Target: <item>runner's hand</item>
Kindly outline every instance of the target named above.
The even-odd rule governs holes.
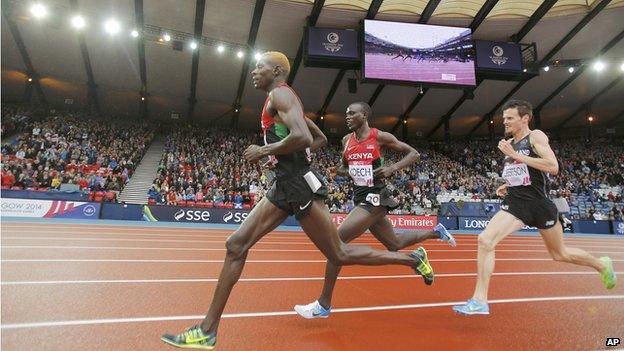
[[[374,175],[375,176],[381,177],[383,178],[387,178],[391,176],[393,172],[392,168],[384,166],[385,167],[380,167],[374,170],[373,169]]]
[[[516,151],[514,150],[512,145],[511,144],[511,139],[507,140],[503,139],[498,143],[498,149],[506,155],[514,159],[517,155]]]
[[[247,161],[252,163],[256,163],[264,156],[262,152],[262,147],[257,145],[250,145],[244,152],[244,157]]]
[[[502,197],[506,196],[507,192],[507,188],[508,186],[507,184],[503,184],[497,188],[496,193],[499,197]]]

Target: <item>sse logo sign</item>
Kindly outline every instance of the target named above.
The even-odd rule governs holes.
[[[232,212],[227,212],[223,217],[223,223],[239,224],[243,222],[247,217],[250,214],[246,212],[238,212],[234,213]]]
[[[179,209],[174,215],[175,221],[196,222],[210,222],[210,212],[206,210],[189,210]]]

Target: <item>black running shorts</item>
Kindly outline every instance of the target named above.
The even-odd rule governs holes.
[[[324,200],[327,196],[327,189],[325,184],[317,172],[313,170],[311,172],[321,185],[315,192],[311,187],[303,176],[308,172],[307,170],[300,175],[281,178],[277,178],[267,193],[267,199],[277,207],[288,213],[290,215],[294,215],[296,220],[304,218],[308,213],[311,207],[313,200],[319,198]]]
[[[354,198],[354,203],[359,207],[365,210],[370,213],[376,207],[382,206],[386,208],[388,212],[393,210],[399,207],[400,203],[393,197],[388,189],[384,187],[380,189],[376,188],[371,188],[370,191]]]
[[[507,196],[501,205],[501,210],[508,212],[520,220],[526,225],[540,229],[549,229],[556,225],[558,218],[558,211],[556,206],[550,199],[546,198],[531,200],[525,200]]]

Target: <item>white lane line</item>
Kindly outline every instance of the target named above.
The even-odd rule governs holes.
[[[171,239],[146,239],[124,238],[112,238],[58,237],[17,236],[3,236],[2,240],[34,240],[38,241],[47,240],[78,241],[100,241],[123,242],[169,242],[192,243],[224,244],[226,241],[214,240],[193,240]],[[256,245],[297,245],[314,246],[313,242],[307,241],[298,242],[278,241],[260,240]],[[518,246],[541,247],[545,246],[542,244],[533,244],[529,245],[517,244],[509,244],[501,243],[496,247],[514,247]],[[582,247],[593,248],[618,248],[620,247],[611,245],[607,246],[592,246],[582,245]],[[448,246],[448,244],[430,244],[426,243],[423,245],[432,246]],[[477,244],[458,244],[458,246],[468,246],[476,248]],[[369,243],[381,245],[378,241],[373,241]],[[353,244],[361,244],[365,242],[354,241]],[[613,252],[617,254],[622,252]]]
[[[27,323],[22,323],[6,324],[0,325],[0,329],[4,330],[34,328],[88,325],[94,325],[128,323],[153,322],[189,320],[195,320],[204,318],[204,315],[189,315],[185,316],[167,316],[105,319],[53,321]],[[586,301],[593,300],[615,300],[624,299],[624,295],[588,295],[586,296],[561,296],[545,297],[504,299],[490,300],[489,304],[527,303],[536,302]],[[333,308],[331,313],[367,312],[372,311],[397,310],[425,308],[446,307],[458,304],[465,303],[465,301],[455,301],[451,302],[445,302],[418,304],[394,305],[361,307],[347,308]],[[274,312],[264,312],[246,313],[224,314],[221,318],[245,318],[258,317],[287,316],[296,315],[295,311],[278,311]]]
[[[2,237],[3,240],[35,240],[39,241],[44,240],[67,240],[74,241],[72,240],[81,241],[112,241],[135,242],[175,242],[198,243],[208,243],[225,244],[224,240],[217,241],[213,240],[188,240],[166,239],[141,239],[119,238],[86,238],[78,237],[80,238],[70,237],[47,237],[13,236],[8,237]],[[261,244],[268,245],[273,244],[296,245],[314,245],[310,242],[274,242],[260,241],[255,244]]]
[[[227,234],[232,233],[236,229],[224,228],[213,228],[209,223],[204,227],[199,227],[185,226],[181,227],[177,226],[175,222],[171,222],[171,226],[153,226],[147,223],[142,226],[127,226],[111,224],[85,224],[65,225],[53,223],[42,223],[38,224],[32,223],[27,223],[5,222],[3,228],[14,230],[24,229],[45,230],[61,230],[65,229],[74,230],[79,229],[89,231],[97,230],[108,231],[126,231],[130,232],[137,231],[143,232],[147,231],[164,232],[181,231],[179,230],[190,231],[198,231]],[[622,239],[608,234],[589,234],[591,236],[569,236],[566,238],[582,240],[615,240]],[[302,233],[302,229],[294,228],[291,230],[283,230],[277,231],[274,233],[278,235],[287,234],[295,234]],[[509,239],[542,239],[536,235],[534,236],[514,236]],[[476,236],[476,234],[468,233],[460,233],[460,235]]]
[[[40,238],[53,238],[44,234],[61,234],[68,235],[74,234],[79,235],[122,236],[133,237],[137,236],[158,237],[179,237],[202,238],[222,238],[224,241],[231,233],[225,235],[211,234],[179,234],[179,232],[168,234],[145,233],[145,229],[143,233],[95,232],[83,232],[79,233],[64,231],[53,231],[47,230],[44,232],[39,230],[35,231],[21,231],[8,234],[43,234]],[[261,240],[269,241],[274,239],[281,240],[287,240],[300,241],[310,243],[308,238],[302,231],[300,234],[287,236],[282,234],[276,233],[269,234]],[[542,246],[542,239],[538,237],[528,239],[538,239],[529,241],[519,238],[507,238],[500,244],[523,246],[523,245],[532,246]],[[371,235],[367,234],[357,239],[357,242],[378,243]],[[471,238],[461,238],[459,245],[476,245],[476,241]],[[587,241],[584,245],[589,244],[604,244],[599,247],[611,247],[612,241],[606,242]],[[572,242],[578,245],[582,245],[580,240],[569,240],[572,238],[565,238],[564,240]],[[474,243],[462,244],[461,241],[474,241]],[[624,239],[619,242],[624,244]],[[476,239],[477,235],[474,235],[474,239]],[[528,241],[526,244],[522,244]],[[443,245],[442,243],[437,245]]]
[[[83,250],[147,250],[170,251],[226,251],[226,248],[196,248],[174,247],[137,247],[115,246],[68,246],[22,245],[2,245],[0,249],[36,249]],[[252,249],[249,251],[270,252],[321,252],[317,249]]]
[[[178,260],[174,259],[1,259],[0,263],[43,263],[64,262],[68,263],[73,262],[83,262],[98,263],[102,262],[111,263],[223,263],[223,259],[215,260],[187,259],[182,259]],[[326,260],[246,260],[246,263],[326,263]],[[497,258],[496,261],[553,261],[553,258]],[[465,262],[476,261],[476,259],[430,259],[429,262]],[[612,262],[624,262],[624,259],[613,259]]]
[[[94,284],[113,284],[117,283],[121,284],[166,283],[206,283],[217,282],[218,278],[190,278],[186,279],[122,279],[100,280],[60,280],[38,281],[1,281],[0,285],[9,286],[42,285],[71,285]],[[532,272],[496,272],[492,274],[495,276],[522,276],[559,275],[564,276],[571,275],[596,275],[597,273],[589,271],[534,271]],[[277,282],[300,281],[322,281],[325,277],[272,277],[270,278],[241,278],[238,282]],[[362,276],[339,276],[337,280],[365,280],[388,279],[411,279],[415,278],[420,279],[420,276],[413,274],[407,275],[384,275]],[[436,274],[436,278],[445,277],[467,277],[476,276],[476,273],[448,273],[446,274]],[[624,275],[624,272],[617,272],[616,275]]]
[[[179,228],[171,227],[152,227],[147,225],[142,227],[128,227],[112,225],[86,225],[64,226],[52,224],[30,225],[22,225],[14,223],[7,223],[2,226],[5,230],[20,230],[19,233],[24,232],[20,229],[29,228],[34,229],[36,233],[54,233],[56,229],[66,229],[73,230],[80,229],[86,232],[90,232],[96,230],[109,231],[117,231],[112,235],[134,235],[131,233],[123,233],[126,231],[132,232],[136,231],[145,233],[145,231],[156,232],[179,232],[180,230],[201,231],[208,234],[197,234],[198,236],[213,235],[219,237],[218,233],[225,237],[233,233],[234,229],[184,227]],[[608,237],[605,235],[598,235],[594,237],[584,237],[564,236],[566,241],[593,243],[597,244],[601,243],[608,244],[614,242],[622,242],[623,237]],[[300,230],[295,229],[291,231],[281,231],[273,232],[271,235],[286,239],[306,239],[305,234]],[[513,236],[504,240],[507,241],[517,241],[521,242],[530,241],[542,241],[541,237],[537,236]],[[460,233],[461,240],[477,239],[477,234],[468,234]],[[372,238],[372,235],[367,233],[363,237]],[[182,234],[179,236],[189,236],[189,234]],[[164,234],[165,237],[173,234]],[[61,230],[60,233],[65,233],[66,231]],[[145,234],[133,234],[136,235],[147,235]],[[109,234],[107,233],[97,233],[100,234]],[[195,236],[191,233],[190,236]]]
[[[48,230],[44,231],[38,230],[36,231],[22,231],[8,232],[12,235],[35,234],[42,234],[41,237],[44,238],[49,234],[78,235],[118,236],[127,237],[147,236],[150,237],[180,237],[203,238],[212,238],[225,240],[231,233],[224,235],[206,233],[202,234],[180,234],[178,230],[176,233],[167,234],[157,233],[144,233],[148,231],[143,231],[143,233],[131,233],[109,232],[80,232],[64,230],[62,231],[54,231]],[[305,241],[310,239],[302,232],[300,235],[294,236],[290,236],[275,234],[268,234],[262,239],[272,239],[300,241]]]
[[[9,250],[12,249],[43,249],[66,250],[148,250],[171,251],[226,251],[226,248],[196,248],[174,247],[137,247],[115,246],[71,246],[49,245],[2,245],[0,248]],[[320,254],[319,249],[255,249],[253,248],[249,251],[264,252],[316,252]],[[433,249],[428,249],[427,252],[476,252],[476,249],[469,250],[467,249],[447,249],[443,250]],[[508,250],[502,249],[497,249],[496,252],[527,252],[544,253],[549,252],[546,250],[522,250],[512,249]],[[591,250],[592,253],[615,254],[620,254],[624,255],[624,251],[603,251]],[[399,252],[409,253],[412,250],[399,250]]]

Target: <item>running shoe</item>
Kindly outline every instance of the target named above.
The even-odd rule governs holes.
[[[453,306],[453,311],[459,314],[466,315],[489,315],[489,307],[487,303],[481,303],[474,299],[469,299],[465,304],[457,305]]]
[[[307,319],[322,318],[328,318],[331,312],[331,308],[325,309],[317,300],[307,305],[295,305],[294,308],[295,312],[302,317]]]
[[[423,247],[420,247],[410,253],[409,256],[417,259],[417,261],[412,268],[419,274],[423,276],[424,282],[428,285],[432,285],[434,281],[434,273],[433,269],[428,260],[427,253]]]
[[[604,285],[607,289],[612,289],[616,286],[617,280],[616,274],[613,269],[612,261],[610,257],[605,256],[600,258],[600,259],[606,267],[601,273],[601,278]]]
[[[447,242],[450,246],[454,247],[456,246],[456,242],[454,238],[447,230],[443,224],[439,223],[433,228],[435,232],[439,233],[441,242],[442,241]]]
[[[214,350],[216,343],[216,333],[207,334],[201,329],[199,325],[197,325],[187,329],[182,333],[175,335],[165,334],[160,337],[162,341],[170,345],[181,348],[194,349]]]

